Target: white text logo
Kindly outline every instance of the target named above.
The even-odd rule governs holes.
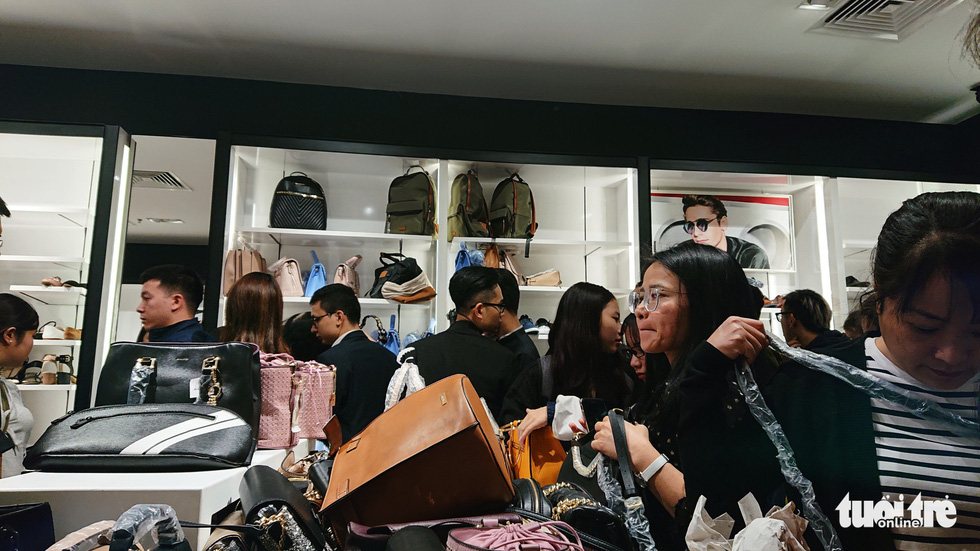
[[[948,500],[949,495],[943,500],[922,500],[921,493],[906,507],[904,495],[900,495],[898,501],[893,502],[888,500],[888,496],[877,502],[869,501],[851,501],[848,492],[836,508],[839,513],[840,527],[845,528],[853,527],[857,528],[932,527],[939,526],[945,528],[951,528],[956,523],[956,509],[954,504]]]

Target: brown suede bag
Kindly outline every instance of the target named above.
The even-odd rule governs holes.
[[[328,518],[339,540],[345,540],[348,522],[354,522],[368,526],[499,512],[512,500],[514,493],[507,462],[492,423],[470,381],[464,375],[451,375],[407,397],[377,418],[360,433],[342,445],[336,457],[321,511]]]

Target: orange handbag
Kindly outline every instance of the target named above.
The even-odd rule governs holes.
[[[500,428],[508,437],[507,444],[508,458],[511,466],[513,478],[532,478],[543,487],[557,482],[560,469],[566,457],[566,453],[559,440],[554,437],[551,427],[546,426],[531,432],[523,446],[518,440],[516,431],[521,420],[516,420]]]

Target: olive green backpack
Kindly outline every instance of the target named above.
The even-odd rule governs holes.
[[[528,184],[516,173],[498,184],[493,193],[490,208],[490,236],[501,238],[516,238],[529,239],[533,237],[537,227],[533,195]]]
[[[428,173],[421,166],[415,165],[407,170],[405,174],[394,179],[389,188],[388,196],[386,226],[385,233],[400,234],[432,235],[435,229],[434,216],[435,194],[434,185]],[[410,173],[413,168],[418,168],[421,172]]]
[[[451,242],[455,236],[466,237],[489,237],[489,210],[476,171],[470,170],[455,177],[451,189],[451,197],[449,209],[447,238]]]

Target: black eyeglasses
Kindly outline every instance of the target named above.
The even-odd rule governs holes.
[[[707,230],[709,224],[714,221],[718,219],[718,217],[710,219],[698,219],[693,222],[689,221],[686,221],[683,226],[684,231],[689,234],[694,235],[695,227],[699,230],[703,232]]]
[[[318,316],[312,316],[311,314],[311,318],[312,320],[314,325],[317,325],[321,319],[331,316],[335,314],[340,311],[336,311],[328,313]]]
[[[642,358],[645,356],[645,352],[641,348],[624,347],[623,350],[628,356],[633,357]]]
[[[789,312],[784,312],[780,311],[780,312],[775,313],[775,317],[777,321],[781,321],[781,320],[785,314],[789,314]]]
[[[503,303],[494,303],[485,302],[481,303],[476,303],[478,304],[482,304],[485,306],[489,306],[497,308],[500,313],[504,312],[505,306]],[[476,306],[475,304],[474,307]]]

